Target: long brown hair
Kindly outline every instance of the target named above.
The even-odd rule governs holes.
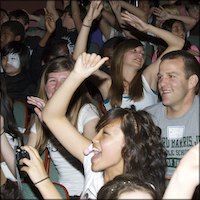
[[[109,96],[111,103],[112,107],[120,107],[122,100],[122,96],[124,91],[123,80],[124,82],[123,71],[124,59],[124,55],[126,52],[139,46],[143,46],[141,42],[139,40],[133,39],[126,39],[125,41],[121,42],[115,50],[113,56],[112,62],[111,65],[111,70],[112,84],[109,92]],[[129,86],[129,94],[130,98],[136,101],[140,100],[143,96],[143,90],[142,77],[141,77],[144,67],[142,67],[137,73],[136,75],[131,82]]]

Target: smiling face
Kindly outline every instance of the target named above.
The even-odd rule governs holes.
[[[92,141],[93,141],[94,155],[92,158],[92,170],[95,171],[100,171],[105,170],[105,172],[111,168],[113,173],[122,173],[123,171],[123,165],[124,163],[121,152],[125,142],[124,139],[124,135],[120,127],[121,125],[121,120],[117,119],[111,123],[102,128]]]
[[[45,86],[45,90],[48,98],[49,99],[52,97],[55,92],[60,86],[69,75],[70,73],[70,71],[62,71],[58,72],[52,72],[48,74],[48,78]]]
[[[160,67],[158,75],[158,86],[160,94],[161,95],[163,104],[172,108],[175,108],[183,105],[184,102],[188,93],[189,93],[189,80],[191,79],[186,79],[186,77],[184,69],[184,63],[182,59],[183,58],[178,58],[174,59],[171,59],[163,61],[160,65]]]

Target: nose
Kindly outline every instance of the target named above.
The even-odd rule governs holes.
[[[158,86],[161,88],[167,84],[169,79],[167,78],[161,77],[163,78],[160,78],[158,82]]]
[[[58,81],[57,82],[55,86],[55,90],[56,90],[61,86],[62,82]]]
[[[92,140],[92,143],[95,144],[95,143],[99,143],[100,136],[99,132]]]

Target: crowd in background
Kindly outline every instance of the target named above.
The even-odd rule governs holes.
[[[92,1],[62,0],[63,9],[57,9],[56,0],[46,0],[46,7],[31,13],[25,8],[9,11],[1,8],[1,131],[1,171],[2,175],[1,184],[1,192],[2,198],[15,199],[23,198],[19,190],[14,188],[12,193],[9,185],[17,182],[19,178],[16,172],[15,147],[20,146],[29,153],[30,159],[24,158],[19,162],[26,164],[20,169],[27,173],[44,198],[62,198],[52,183],[40,157],[44,152],[48,153],[58,173],[58,183],[64,186],[67,190],[71,199],[132,199],[191,198],[196,199],[199,194],[199,184],[198,159],[200,110],[199,112],[200,96],[200,37],[199,33],[200,5],[199,1],[162,0],[140,0],[128,1],[124,0]],[[23,130],[16,126],[16,117],[13,112],[15,102],[21,102],[27,107],[28,124]],[[166,190],[166,180],[170,181]]]

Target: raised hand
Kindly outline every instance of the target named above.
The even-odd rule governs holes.
[[[90,54],[83,52],[78,58],[75,64],[74,71],[79,74],[82,78],[86,78],[88,77],[94,72],[102,65],[105,64],[103,63],[109,59],[110,58],[106,57],[102,58],[98,55],[94,53]]]
[[[36,183],[41,180],[47,177],[48,177],[47,173],[44,167],[43,161],[40,156],[37,150],[34,148],[30,146],[22,146],[24,147],[20,147],[25,150],[29,153],[30,159],[26,158],[24,158],[20,160],[20,164],[24,164],[26,165],[21,168],[21,171],[23,171],[27,173],[31,179],[33,183]]]
[[[34,110],[41,122],[43,122],[42,115],[42,111],[45,106],[45,103],[43,99],[36,97],[32,96],[28,96],[27,99],[27,103],[28,103],[35,106]]]
[[[91,22],[99,16],[103,7],[103,4],[101,0],[93,0],[95,1],[91,1],[89,9],[87,14],[86,19],[87,20],[91,21]]]
[[[121,12],[121,16],[122,20],[123,20],[127,23],[140,31],[147,32],[148,28],[148,24],[140,19],[136,16],[132,14],[127,11],[126,11],[122,13]]]
[[[45,24],[46,28],[49,33],[53,33],[56,27],[55,20],[54,22],[53,14],[49,12],[48,12],[46,8],[44,8],[45,16]]]
[[[157,20],[162,21],[164,21],[170,18],[170,14],[161,6],[159,8],[155,7],[153,13],[153,14],[157,16]]]

